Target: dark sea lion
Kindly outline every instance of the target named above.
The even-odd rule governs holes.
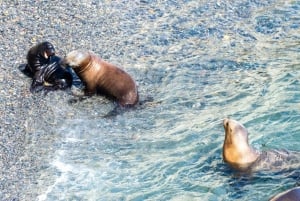
[[[223,146],[223,160],[233,168],[237,170],[243,171],[266,170],[272,170],[276,169],[280,170],[282,169],[300,167],[300,153],[296,152],[292,152],[284,150],[277,151],[277,150],[264,151],[260,152],[249,145],[248,138],[248,133],[245,127],[241,124],[235,120],[226,118],[223,122],[225,133],[225,138]]]
[[[51,56],[54,56],[55,54],[55,49],[53,45],[49,42],[46,41],[46,42],[39,43],[36,45],[30,48],[27,54],[26,60],[27,58],[27,64],[25,68],[25,69],[29,76],[33,77],[35,73],[41,69],[41,67],[50,62]]]
[[[61,58],[56,56],[52,56],[48,64],[44,64],[40,69],[38,72],[38,77],[36,73],[33,79],[30,90],[33,92],[45,91],[46,92],[56,90],[64,90],[69,88],[72,86],[73,78],[71,72],[64,68],[60,65]]]
[[[85,95],[92,95],[98,93],[103,94],[107,96],[112,97],[122,106],[131,106],[135,105],[138,101],[138,94],[137,87],[134,81],[130,75],[123,70],[103,60],[92,52],[90,51],[76,50],[69,53],[64,59],[62,63],[71,67],[72,67],[75,72],[81,80],[85,86]]]
[[[291,189],[290,189],[279,194],[270,199],[270,201],[300,201],[300,187],[296,187]]]
[[[71,87],[73,79],[71,72],[64,68],[60,64],[61,58],[55,55],[55,49],[53,45],[49,42],[43,42],[36,45],[29,49],[26,59],[27,59],[27,63],[24,68],[19,67],[23,73],[32,78],[32,82],[30,90],[32,92],[46,91],[57,90],[59,89],[64,90]]]

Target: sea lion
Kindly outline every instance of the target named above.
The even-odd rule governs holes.
[[[64,68],[60,64],[61,58],[55,55],[55,48],[51,43],[46,41],[38,44],[30,48],[28,52],[26,57],[27,63],[22,69],[20,65],[20,69],[23,73],[32,78],[32,83],[30,89],[31,92],[47,91],[60,89],[63,90],[71,87],[73,79],[71,72]]]
[[[270,201],[300,201],[300,187],[296,187],[291,189],[290,189],[279,194],[270,199]]]
[[[64,90],[69,88],[72,86],[73,78],[71,72],[67,69],[63,68],[60,64],[61,58],[56,56],[52,56],[48,64],[44,64],[36,74],[34,75],[30,90],[32,92],[37,92],[42,91],[42,90],[46,92],[56,90]]]
[[[28,52],[26,57],[27,61],[27,66],[26,64],[25,70],[31,78],[32,77],[33,77],[36,72],[40,70],[42,66],[49,63],[51,58],[51,57],[55,55],[55,49],[53,45],[49,42],[45,41],[46,42],[39,43],[36,45],[30,48]]]
[[[248,133],[246,129],[243,125],[236,121],[232,119],[225,118],[223,122],[225,133],[225,138],[223,146],[223,160],[233,168],[237,170],[244,171],[264,170],[277,169],[293,168],[294,166],[299,167],[300,165],[300,153],[296,152],[292,152],[284,150],[259,151],[250,146],[248,140]]]
[[[83,50],[74,50],[66,55],[62,63],[71,67],[75,72],[81,80],[85,86],[85,95],[92,95],[98,93],[115,98],[119,104],[124,107],[127,106],[131,106],[135,105],[138,101],[138,94],[137,87],[134,81],[130,75],[123,70],[114,65],[107,62],[103,60],[92,52]]]

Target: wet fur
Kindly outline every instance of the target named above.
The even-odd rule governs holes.
[[[237,170],[243,171],[266,170],[280,169],[289,168],[295,168],[300,166],[300,153],[296,152],[291,152],[283,150],[273,150],[260,152],[249,145],[248,140],[248,133],[246,129],[243,125],[236,121],[231,119],[225,119],[223,122],[225,133],[225,138],[223,146],[223,160],[233,168]]]
[[[71,72],[64,68],[60,66],[60,58],[55,56],[52,56],[50,62],[41,67],[41,70],[37,71],[34,77],[30,88],[31,92],[47,91],[60,90],[65,90],[71,87],[72,86],[73,78]]]
[[[32,78],[32,83],[30,89],[31,92],[47,91],[57,90],[59,89],[64,90],[71,87],[73,80],[72,73],[71,75],[70,71],[61,67],[60,62],[61,58],[55,56],[55,51],[54,47],[51,43],[47,42],[43,42],[31,47],[27,54],[27,64],[24,66],[21,65],[19,68],[24,74]]]
[[[29,76],[33,77],[36,72],[40,70],[43,65],[49,64],[51,55],[52,56],[55,55],[55,51],[54,47],[51,43],[47,42],[42,42],[30,48],[28,52],[26,57],[27,61],[27,66],[26,64],[25,70]]]
[[[85,95],[92,95],[98,93],[117,100],[118,103],[123,107],[131,106],[135,105],[138,101],[138,96],[137,87],[134,81],[128,73],[121,69],[103,60],[90,51],[82,51],[76,50],[71,52],[64,58],[63,63],[65,65],[71,66],[75,72],[81,80],[85,86]]]

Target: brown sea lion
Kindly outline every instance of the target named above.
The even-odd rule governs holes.
[[[290,189],[279,194],[270,199],[270,201],[300,201],[300,187],[296,187],[291,189]]]
[[[243,171],[264,170],[282,169],[289,168],[300,167],[300,153],[296,152],[291,152],[284,150],[279,151],[275,150],[265,151],[260,152],[249,145],[248,138],[248,133],[246,129],[243,125],[236,121],[232,119],[225,118],[223,122],[225,133],[225,138],[223,146],[223,160],[233,168],[237,170]]]
[[[71,67],[72,67],[75,72],[84,84],[85,86],[85,95],[91,95],[97,93],[103,94],[112,97],[116,99],[118,103],[122,106],[130,106],[135,105],[138,101],[138,94],[137,87],[134,81],[130,75],[123,70],[103,60],[92,52],[90,51],[79,50],[75,50],[67,54],[62,63]]]

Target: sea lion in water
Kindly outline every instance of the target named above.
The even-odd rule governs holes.
[[[270,201],[300,201],[300,187],[296,187],[291,189],[290,189],[279,194],[270,199]]]
[[[75,72],[84,84],[85,86],[85,95],[92,95],[96,93],[103,94],[116,99],[118,103],[122,106],[131,106],[135,105],[138,101],[138,94],[137,87],[134,81],[130,75],[123,70],[103,60],[92,52],[90,51],[79,50],[75,50],[67,54],[62,63],[71,67],[72,67]]]
[[[39,43],[31,48],[29,50],[26,57],[27,63],[23,69],[20,68],[22,72],[33,79],[30,90],[32,92],[37,92],[42,90],[47,91],[61,89],[63,90],[71,87],[73,80],[72,74],[67,70],[65,68],[61,67],[60,62],[61,58],[55,55],[55,48],[51,43],[46,41],[46,42]]]
[[[298,152],[280,151],[275,150],[265,151],[260,152],[249,145],[248,138],[248,133],[246,129],[243,125],[236,121],[232,119],[225,118],[223,122],[225,133],[225,138],[223,146],[223,160],[232,167],[237,170],[245,171],[262,170],[278,169],[291,168],[295,166],[298,167],[300,166],[300,155]]]

